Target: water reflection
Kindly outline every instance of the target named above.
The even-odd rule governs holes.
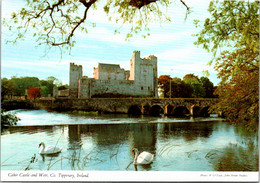
[[[214,151],[210,152],[207,157],[214,167],[215,170],[220,171],[259,171],[259,158],[258,151],[255,149],[249,148],[245,148],[236,144],[230,144],[230,145],[218,151]]]
[[[170,123],[160,124],[161,136],[161,137],[167,139],[170,137],[178,137],[178,138],[182,136],[185,141],[191,141],[196,140],[196,139],[201,137],[205,138],[209,138],[213,131],[213,129],[215,125],[215,123],[211,122],[198,122],[194,123]]]
[[[131,118],[109,115],[109,117],[105,116],[96,116],[107,122],[112,122],[114,124],[97,124],[91,121],[95,118],[86,116],[78,117],[74,124],[68,125],[30,126],[16,126],[5,129],[1,135],[1,168],[4,170],[24,170],[27,166],[32,156],[36,153],[36,163],[30,165],[30,170],[107,170],[111,171],[115,170],[128,171],[237,171],[257,171],[259,158],[258,153],[258,134],[248,133],[243,127],[231,125],[218,121],[201,121],[196,118],[192,121],[189,119],[178,119],[177,123],[171,118],[164,119],[160,118]],[[140,152],[147,151],[155,155],[153,163],[149,165],[142,165],[134,166],[132,162],[134,158],[131,151],[135,146]],[[39,156],[37,145],[42,141],[51,145],[57,144],[63,148],[62,152],[56,156]],[[48,113],[45,113],[46,117],[45,122],[50,124],[53,116],[48,119]],[[82,120],[90,121],[91,124],[82,124]],[[72,120],[71,116],[67,115],[63,118]],[[59,114],[59,119],[62,119],[62,114]],[[17,152],[12,151],[14,146]],[[40,119],[34,123],[39,124]]]
[[[54,128],[56,127],[53,126],[12,126],[7,129],[3,129],[2,134],[3,135],[10,133],[9,134],[17,133],[32,134],[44,132],[44,133],[51,134],[54,132]]]
[[[69,125],[68,128],[68,149],[80,149],[82,145],[81,136],[80,126],[78,125]]]
[[[141,152],[144,151],[148,151],[152,153],[155,153],[156,151],[156,142],[157,128],[157,124],[131,124],[130,127],[132,133],[130,137],[129,136],[129,140],[131,144],[131,149],[136,148]]]

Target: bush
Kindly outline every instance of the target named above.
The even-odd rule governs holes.
[[[19,118],[13,114],[12,114],[5,112],[2,108],[1,111],[1,123],[2,127],[11,126],[18,124],[16,123],[21,119]]]

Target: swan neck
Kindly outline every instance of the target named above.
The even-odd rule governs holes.
[[[134,164],[138,163],[137,162],[137,158],[139,153],[137,152],[139,151],[135,151]]]
[[[43,149],[42,147],[42,152],[44,152],[45,148],[45,144],[43,143],[42,142]]]

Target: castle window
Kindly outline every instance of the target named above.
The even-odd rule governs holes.
[[[143,90],[143,86],[142,85],[141,90]]]

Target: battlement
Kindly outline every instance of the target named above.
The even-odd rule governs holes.
[[[153,55],[149,55],[148,57],[142,58],[140,56],[140,51],[133,51],[133,54],[132,59],[138,60],[149,61],[156,61],[157,63],[157,57]]]
[[[76,68],[81,69],[82,69],[82,65],[78,65],[72,62],[70,64],[70,68],[78,69]]]
[[[157,57],[153,55],[149,55],[149,56],[143,59],[147,60],[152,61],[157,61]]]

